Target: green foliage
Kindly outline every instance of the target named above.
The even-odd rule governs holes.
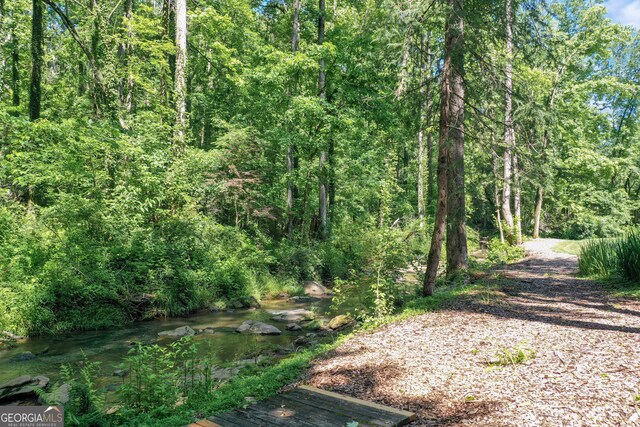
[[[520,260],[525,256],[525,249],[521,246],[515,246],[506,241],[502,243],[499,238],[494,238],[490,240],[488,247],[488,258],[492,263],[499,264],[504,264]]]
[[[427,251],[424,242],[417,233],[400,229],[384,229],[373,228],[344,236],[337,233],[336,240],[336,248],[345,252],[344,258],[351,263],[352,273],[346,280],[336,279],[333,288],[335,305],[346,307],[354,311],[355,315],[361,319],[376,318],[381,318],[392,314],[406,293],[414,290],[405,288],[397,282],[402,273],[402,269],[415,260],[419,253],[423,254]]]
[[[65,424],[73,426],[83,426],[92,427],[105,426],[109,425],[107,418],[104,413],[104,407],[105,397],[98,390],[96,381],[100,373],[100,362],[90,362],[85,355],[83,359],[77,366],[67,365],[62,365],[61,369],[63,382],[69,385],[69,401],[65,406]]]
[[[212,365],[211,360],[202,360],[196,357],[196,346],[190,337],[184,337],[165,347],[157,345],[143,346],[139,344],[130,350],[128,355],[120,368],[129,370],[122,387],[118,391],[122,404],[121,413],[127,416],[143,413],[153,416],[162,416],[171,413],[181,400],[195,394],[203,394],[207,395],[212,392],[215,382],[211,379]]]
[[[519,343],[519,344],[512,348],[506,347],[500,347],[495,356],[495,361],[490,362],[490,366],[513,366],[513,365],[525,363],[536,357],[536,353],[525,340]]]
[[[640,233],[637,231],[632,231],[620,237],[609,239],[592,240],[588,242],[583,246],[579,256],[579,270],[582,274],[587,275],[604,278],[611,278],[620,277],[630,282],[640,283]]]

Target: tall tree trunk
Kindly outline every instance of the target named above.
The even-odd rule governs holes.
[[[515,142],[515,138],[512,115],[512,77],[513,73],[512,66],[512,57],[513,53],[512,38],[512,7],[511,0],[506,0],[506,29],[505,27],[506,41],[505,90],[505,126],[504,143],[505,147],[504,156],[504,168],[503,183],[502,208],[504,219],[508,228],[509,240],[513,242],[514,222],[511,207],[511,192],[512,158]]]
[[[20,105],[20,84],[19,61],[19,49],[18,40],[15,33],[14,29],[12,29],[11,34],[11,77],[12,101],[12,105],[16,107]]]
[[[494,188],[494,201],[497,227],[499,231],[501,243],[504,243],[504,234],[502,225],[501,212],[501,208],[498,184],[500,181],[498,174],[497,155],[494,149],[492,147],[492,166],[493,176],[495,181]],[[491,138],[491,146],[494,146],[493,130],[492,129]],[[493,118],[490,112],[491,119],[493,123]]]
[[[118,49],[118,52],[122,68],[127,76],[120,79],[118,87],[121,109],[126,113],[131,113],[133,106],[133,77],[129,66],[130,64],[131,39],[133,36],[131,25],[133,6],[133,0],[124,0],[123,15],[122,41]]]
[[[448,207],[449,199],[447,192],[451,189],[450,183],[459,183],[460,179],[461,153],[459,143],[463,141],[463,124],[464,90],[461,72],[463,71],[463,35],[462,0],[447,0],[448,8],[444,44],[444,62],[441,86],[441,98],[439,132],[438,178],[438,194],[434,227],[423,285],[423,294],[427,296],[432,295],[435,289],[435,285],[445,231],[445,222],[447,214],[452,212]],[[461,268],[461,258],[466,262],[466,237],[462,248],[451,247],[451,258],[457,268]],[[457,243],[464,232],[464,219],[462,224],[463,230],[452,229],[459,225],[459,217],[454,214],[454,220],[448,224],[453,238]],[[449,167],[452,160],[458,162],[456,170],[451,172],[456,175],[453,180],[449,176]],[[454,203],[460,205],[459,193],[455,192]],[[450,148],[458,152],[451,155]],[[464,203],[464,188],[462,188],[462,199]],[[465,219],[463,210],[461,218]]]
[[[328,214],[327,191],[327,173],[326,168],[327,156],[327,152],[324,148],[320,151],[319,162],[319,209],[321,236],[321,240],[326,240],[328,236]],[[325,30],[325,23],[326,5],[325,0],[319,0],[318,33],[318,45],[322,46],[324,42]],[[326,85],[325,62],[323,58],[320,58],[319,63],[318,89],[321,100],[326,100]]]
[[[294,9],[292,31],[292,53],[295,55],[299,48],[300,26],[300,19],[299,21],[300,14],[301,4],[300,0],[294,0]]]
[[[162,0],[162,29],[163,37],[169,40],[175,40],[175,4],[174,0]],[[169,73],[162,72],[160,83],[161,87],[160,90],[166,107],[170,106],[172,100],[170,94],[170,87],[173,83],[175,78],[175,54],[171,53],[167,55],[166,59],[169,66]]]
[[[294,206],[295,207],[296,190],[293,179],[293,174],[297,167],[296,148],[292,143],[287,148],[287,173],[288,177],[287,182],[287,213],[288,217],[287,224],[287,233],[289,240],[293,237],[295,218]],[[294,10],[292,28],[292,53],[294,56],[297,52],[299,47],[299,37],[300,25],[299,18],[301,5],[300,0],[294,0]],[[292,92],[290,88],[290,95]]]
[[[424,139],[427,111],[430,107],[429,88],[425,81],[426,70],[425,49],[427,50],[427,59],[430,41],[429,36],[425,43],[424,36],[421,36],[420,58],[419,65],[419,116],[418,137],[418,156],[417,161],[418,165],[417,188],[417,203],[419,224],[420,228],[424,228],[424,218],[425,214],[424,185]]]
[[[43,45],[43,10],[41,0],[32,0],[32,39],[31,50],[32,64],[30,90],[29,109],[30,120],[33,121],[40,118],[41,102],[41,85],[43,61],[44,52]]]
[[[429,130],[426,132],[427,168],[427,205],[430,206],[434,198],[434,169],[433,164],[434,150],[432,132]],[[430,43],[431,35],[430,31],[428,35],[427,52],[427,66],[428,72],[427,76],[428,80],[426,92],[426,127],[430,129],[433,120],[432,109],[432,95],[431,90],[432,68],[431,48]]]
[[[540,224],[542,208],[543,200],[543,190],[542,186],[538,186],[537,191],[534,218],[533,239],[539,239]]]
[[[468,255],[466,229],[465,184],[464,167],[464,116],[465,90],[463,77],[464,73],[464,37],[463,0],[451,0],[454,4],[455,19],[452,25],[452,30],[450,51],[451,61],[451,77],[449,101],[450,105],[449,116],[448,151],[447,196],[447,237],[446,241],[447,259],[447,276],[452,276],[467,269],[467,261]]]
[[[178,151],[181,151],[184,147],[187,127],[186,106],[186,98],[187,94],[186,79],[187,55],[187,11],[186,0],[175,0],[176,10],[176,36],[175,40],[176,46],[175,77],[175,106],[176,112],[175,135],[175,144]]]
[[[400,70],[398,80],[398,86],[396,90],[396,98],[402,98],[406,93],[408,84],[409,76],[409,66],[410,52],[413,42],[413,27],[410,23],[405,37],[403,47],[402,56]]]
[[[514,210],[515,216],[514,221],[516,241],[517,244],[522,244],[522,236],[521,203],[521,195],[520,176],[517,153],[513,152],[513,166],[514,188]]]
[[[101,69],[101,56],[100,52],[101,38],[101,13],[100,13],[98,0],[90,0],[90,10],[94,13],[93,22],[93,30],[91,34],[90,47],[92,56],[94,59],[94,74],[96,69]],[[95,115],[100,115],[102,111],[102,106],[104,103],[102,88],[98,83],[96,78],[93,83],[93,107]]]

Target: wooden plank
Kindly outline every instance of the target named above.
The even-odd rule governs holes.
[[[314,411],[322,408],[351,419],[349,421],[353,420],[376,427],[394,427],[407,418],[388,412],[384,412],[368,407],[334,399],[330,399],[314,396],[295,390],[286,394],[287,398],[297,401],[308,406],[310,411]]]
[[[245,409],[241,409],[228,413],[219,414],[208,418],[209,424],[197,422],[188,427],[344,427],[348,422],[356,421],[360,427],[400,427],[415,419],[415,414],[405,411],[307,386],[301,386],[293,390],[256,403]]]
[[[206,419],[204,419],[197,421],[195,424],[200,427],[223,427],[219,424],[218,424]]]
[[[208,420],[215,422],[219,424],[224,427],[241,427],[254,426],[258,426],[261,424],[248,424],[243,420],[239,420],[235,414],[235,412],[231,413],[222,413],[208,418]]]
[[[309,427],[328,426],[326,427],[343,426],[350,422],[354,421],[358,422],[358,427],[393,427],[393,424],[382,424],[371,422],[371,417],[349,411],[336,411],[335,408],[323,406],[314,406],[310,405],[308,400],[299,399],[295,397],[289,392],[282,396],[284,404],[292,408],[298,408],[300,414],[310,421]]]
[[[416,418],[416,414],[411,412],[375,403],[328,391],[310,386],[303,385],[296,388],[298,389],[308,391],[308,392],[326,396],[354,403],[392,413],[409,418],[409,421],[414,421]]]
[[[281,420],[268,414],[266,414],[254,406],[245,410],[238,409],[231,413],[224,414],[220,414],[215,418],[222,418],[224,422],[226,420],[232,421],[236,425],[246,427],[270,427],[293,426],[297,424],[287,424],[285,420]]]

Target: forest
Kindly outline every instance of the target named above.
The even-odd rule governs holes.
[[[625,287],[640,282],[640,135],[638,112],[640,81],[640,34],[637,27],[613,22],[601,0],[25,0],[0,0],[0,329],[8,337],[69,337],[78,332],[128,328],[142,320],[186,318],[202,311],[222,312],[254,306],[278,297],[303,296],[308,283],[324,286],[358,323],[381,325],[404,311],[430,308],[457,295],[491,267],[519,261],[526,253],[521,244],[547,238],[576,241],[580,274]],[[129,356],[144,364],[164,357],[150,350]],[[144,391],[131,386],[124,399],[139,399]],[[127,414],[154,414],[141,402]],[[159,391],[151,406],[168,397]]]

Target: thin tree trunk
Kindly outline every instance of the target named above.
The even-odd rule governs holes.
[[[514,188],[514,210],[515,216],[514,220],[515,226],[516,244],[522,244],[522,236],[521,203],[521,195],[520,176],[517,153],[514,152],[513,157],[513,166]]]
[[[504,234],[502,225],[501,212],[501,208],[498,184],[500,181],[498,174],[497,155],[492,147],[492,169],[495,182],[494,186],[494,203],[495,207],[496,217],[497,226],[499,231],[501,243],[504,243]],[[492,129],[491,138],[491,146],[493,147],[494,144],[493,131]],[[493,123],[493,118],[490,112],[491,119]]]
[[[459,141],[463,136],[462,121],[463,117],[464,91],[462,85],[463,45],[463,35],[462,0],[447,0],[449,8],[446,22],[444,46],[444,62],[441,86],[441,94],[438,166],[438,194],[434,227],[423,285],[423,294],[427,296],[432,295],[435,289],[435,285],[445,231],[445,222],[447,213],[452,211],[448,207],[448,192],[451,188],[449,182],[459,182],[459,175],[452,179],[448,176],[449,162],[460,160]],[[452,261],[460,268],[459,256],[454,256],[453,249],[462,249],[452,247]],[[458,240],[460,236],[459,230],[452,230],[452,238]],[[460,222],[457,216],[453,222],[448,223],[450,228]],[[454,203],[459,204],[459,194],[456,192]],[[450,148],[459,151],[452,156],[449,152]],[[459,174],[460,170],[454,170],[454,174]],[[466,250],[466,238],[463,249]],[[464,189],[462,189],[463,198],[464,202]]]
[[[43,10],[41,0],[32,0],[32,39],[31,50],[32,64],[30,90],[29,109],[30,120],[33,121],[40,118],[41,104],[41,86],[43,59],[44,54],[43,43]]]
[[[12,29],[11,34],[11,75],[12,101],[12,105],[16,107],[20,105],[20,84],[19,61],[19,51],[18,40],[15,33],[14,29]]]
[[[505,30],[506,36],[505,94],[505,127],[504,142],[505,146],[504,157],[504,166],[503,185],[502,206],[503,216],[508,228],[508,232],[511,243],[514,230],[514,222],[511,207],[511,186],[512,164],[512,155],[515,143],[515,136],[513,127],[512,110],[512,77],[513,73],[512,66],[512,55],[513,51],[512,40],[512,8],[511,0],[506,0],[506,26]]]
[[[543,199],[543,190],[542,186],[538,186],[537,190],[536,203],[534,216],[534,220],[533,239],[539,239],[540,222],[542,209]]]
[[[300,22],[299,20],[301,4],[300,0],[294,0],[294,13],[293,17],[292,40],[292,53],[295,55],[299,48],[299,42]]]
[[[453,0],[455,17],[452,27],[450,54],[451,58],[451,93],[449,97],[450,109],[449,113],[448,154],[447,195],[447,237],[446,241],[447,259],[447,275],[450,277],[466,270],[468,254],[466,230],[465,183],[464,168],[464,116],[465,90],[463,77],[464,73],[464,35],[463,0]]]
[[[396,90],[396,98],[398,99],[402,97],[406,94],[407,86],[408,86],[409,68],[410,50],[411,50],[413,34],[413,26],[409,25],[405,38],[403,46],[402,57],[400,71],[398,79],[398,86]]]
[[[175,40],[175,7],[174,0],[162,0],[162,27],[163,37],[168,40]],[[171,103],[170,91],[170,87],[174,80],[175,76],[175,54],[168,54],[166,58],[169,67],[169,71],[168,75],[163,71],[161,75],[160,83],[161,89],[160,87],[161,94],[164,100],[165,106],[169,107]]]
[[[434,197],[434,169],[433,164],[434,150],[432,132],[429,130],[426,133],[427,144],[426,142],[427,158],[427,205],[430,206]],[[432,65],[430,40],[431,36],[430,31],[428,35],[427,52],[427,62],[428,72],[427,76],[428,80],[426,92],[426,115],[426,127],[430,129],[433,118],[432,111],[432,95],[431,91]]]
[[[319,188],[319,200],[321,239],[326,240],[328,236],[328,217],[327,194],[327,174],[326,169],[327,155],[327,151],[323,148],[320,153],[319,160],[319,175],[320,179]],[[325,23],[326,5],[325,0],[319,0],[318,33],[318,45],[322,46],[324,42],[325,30]],[[326,84],[325,63],[323,58],[320,58],[319,63],[318,89],[321,100],[326,100]]]
[[[180,151],[184,148],[187,126],[186,107],[186,98],[187,94],[186,79],[187,55],[187,11],[186,0],[176,0],[176,36],[175,40],[176,46],[175,77],[175,106],[176,112],[175,135],[175,142],[177,150]]]
[[[131,71],[129,68],[131,45],[131,38],[133,37],[131,25],[133,6],[133,0],[124,0],[123,15],[123,32],[122,37],[123,39],[118,50],[121,65],[127,76],[119,80],[119,88],[120,102],[122,110],[127,113],[131,113],[133,106],[133,79]]]
[[[295,207],[296,190],[293,179],[294,170],[297,169],[296,149],[294,145],[290,144],[287,148],[287,172],[288,176],[287,185],[287,214],[288,216],[287,233],[289,240],[293,237],[295,217],[294,207]],[[299,37],[300,25],[299,18],[301,5],[300,0],[294,0],[294,10],[292,28],[292,53],[294,56],[297,52],[299,47]],[[292,92],[290,88],[290,95]]]
[[[91,0],[90,5],[90,10],[94,13],[93,22],[93,30],[91,34],[91,40],[90,47],[95,66],[94,71],[101,68],[100,59],[101,59],[100,50],[101,26],[99,5],[97,0]],[[92,99],[94,112],[96,115],[100,115],[102,111],[102,106],[104,102],[102,87],[97,82],[94,78],[93,87]]]
[[[418,144],[418,152],[417,161],[418,165],[417,188],[417,203],[419,224],[420,228],[424,228],[424,218],[425,214],[424,201],[424,185],[423,181],[424,175],[424,139],[426,115],[426,111],[429,107],[427,97],[428,90],[425,86],[425,48],[428,49],[429,43],[429,38],[425,43],[424,36],[421,36],[421,41],[419,70],[419,109]]]

